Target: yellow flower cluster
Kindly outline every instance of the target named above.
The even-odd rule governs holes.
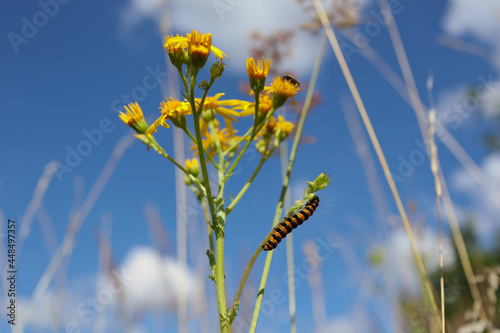
[[[269,151],[269,145],[276,147],[293,131],[294,125],[290,122],[285,121],[283,116],[278,116],[278,120],[272,116],[269,120],[259,133],[257,137],[258,141],[256,146],[258,151],[263,154]],[[275,140],[271,141],[272,137]]]
[[[202,144],[205,150],[213,157],[218,149],[216,143],[223,152],[241,139],[236,134],[233,124],[239,117],[255,116],[257,121],[253,124],[261,129],[255,137],[261,140],[274,136],[277,143],[282,141],[293,130],[293,125],[281,116],[276,120],[272,115],[276,109],[282,106],[288,98],[294,98],[299,89],[297,81],[289,76],[275,77],[271,86],[265,86],[265,82],[270,70],[271,60],[263,58],[256,61],[252,58],[248,58],[246,65],[247,72],[253,94],[258,96],[258,101],[252,102],[236,99],[222,99],[225,93],[182,101],[172,98],[168,98],[160,103],[161,116],[156,119],[153,124],[148,127],[141,109],[137,103],[133,103],[125,107],[126,113],[120,112],[120,118],[139,133],[152,137],[160,125],[166,128],[170,127],[169,122],[190,134],[186,117],[193,115],[201,118],[199,127],[202,135]],[[177,67],[182,77],[183,73],[183,66],[187,66],[187,74],[190,70],[196,73],[206,62],[211,51],[222,67],[224,58],[228,59],[226,54],[212,45],[212,35],[200,33],[194,30],[185,36],[166,36],[164,47],[173,65]],[[222,118],[225,127],[220,127],[218,116]],[[207,83],[202,89],[210,88]],[[261,120],[266,120],[267,124],[262,124]],[[196,141],[192,143],[196,147]],[[271,115],[267,116],[270,111]]]
[[[224,57],[228,58],[226,54],[216,47],[212,46],[212,34],[207,34],[199,33],[195,30],[190,34],[189,32],[185,37],[177,35],[175,37],[172,35],[166,37],[164,46],[172,62],[176,67],[184,63],[189,64],[189,63],[199,69],[204,65],[211,51],[213,52],[215,56],[222,63]],[[186,51],[188,52],[188,56],[186,57]]]

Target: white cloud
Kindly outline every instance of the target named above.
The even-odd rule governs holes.
[[[496,81],[489,84],[485,87],[488,93],[485,96],[483,102],[483,108],[486,115],[490,117],[492,116],[496,116],[500,115],[500,81]]]
[[[466,0],[450,0],[448,10],[443,23],[445,30],[455,35],[464,35],[469,33],[483,39],[484,41],[491,42],[495,41],[497,35],[494,28],[498,28],[498,18],[494,13],[499,11],[500,7],[491,0],[478,0],[473,2]]]
[[[39,305],[35,310],[30,318],[28,325],[28,327],[32,327],[40,329],[53,329],[54,327],[53,317],[51,314],[53,311],[53,309],[59,308],[58,304],[59,304],[58,300],[55,294],[50,290],[48,290],[41,299]],[[23,309],[28,309],[29,300],[23,297],[19,297],[17,301],[20,314],[20,318],[23,319]]]
[[[213,45],[223,50],[231,58],[226,70],[241,72],[245,71],[246,59],[250,56],[249,37],[252,31],[257,30],[263,34],[269,34],[278,30],[291,29],[297,31],[296,39],[292,44],[290,51],[293,56],[289,61],[282,64],[284,68],[294,70],[298,75],[310,72],[315,58],[315,50],[318,44],[318,37],[313,37],[309,34],[298,30],[300,23],[310,21],[310,14],[306,13],[295,1],[285,0],[277,0],[269,1],[263,0],[245,1],[241,0],[229,1],[213,0],[209,1],[193,0],[174,0],[169,2],[170,8],[159,9],[154,4],[156,0],[131,0],[122,13],[122,32],[131,30],[144,19],[148,17],[159,23],[160,15],[167,20],[174,31],[179,31],[184,35],[194,29],[203,32],[210,32],[213,36]],[[363,6],[369,0],[359,1]]]
[[[189,302],[194,305],[195,303],[200,304],[199,285],[192,272],[180,265],[175,259],[162,256],[152,248],[140,247],[131,249],[120,269],[128,279],[123,284],[122,297],[115,299],[122,310],[131,315],[136,315],[141,314],[146,310],[168,309],[175,310],[178,295],[184,294]]]
[[[77,278],[76,283],[73,279],[70,286],[60,295],[57,290],[47,289],[31,316],[27,327],[42,331],[69,330],[81,329],[85,330],[93,326],[98,318],[106,318],[108,327],[122,327],[124,318],[133,319],[140,319],[142,314],[146,311],[165,310],[175,311],[178,295],[185,295],[188,302],[189,309],[195,313],[199,311],[204,304],[201,295],[201,283],[190,270],[181,266],[174,258],[162,256],[152,248],[138,247],[130,250],[123,263],[117,271],[113,273],[113,279],[102,276],[97,279],[95,275]],[[18,296],[19,319],[23,320],[23,312],[27,309],[29,298]],[[139,325],[128,327],[130,332],[146,332],[140,328],[141,321],[132,323],[127,321],[127,325]],[[66,329],[67,325],[74,328]]]
[[[414,292],[418,291],[421,285],[420,280],[420,275],[415,266],[415,261],[407,233],[402,229],[393,231],[383,249],[386,255],[386,261],[392,268],[396,269],[400,284],[405,291],[410,292]],[[439,238],[436,231],[427,228],[422,230],[413,230],[417,247],[420,253],[428,274],[439,269]],[[448,267],[454,264],[456,259],[451,240],[443,235],[443,254],[444,266]]]
[[[500,29],[500,5],[497,1],[489,0],[478,0],[474,1],[466,0],[450,0],[447,12],[443,20],[443,27],[446,32],[458,37],[467,36],[471,36],[478,39],[492,48],[496,54],[494,56],[496,60],[496,65],[500,70],[500,38],[498,38],[498,32]]]
[[[82,329],[88,326],[95,317],[95,312],[79,312],[83,309],[88,310],[92,308],[86,307],[86,303],[85,298],[90,299],[93,295],[89,296],[82,293],[82,289],[87,290],[89,280],[79,284],[79,288],[66,288],[63,293],[59,293],[58,290],[48,289],[41,298],[37,306],[31,315],[28,322],[23,324],[29,328],[43,331],[50,331],[63,330],[70,326],[74,329],[78,328]],[[20,295],[18,299],[19,316],[22,321],[26,310],[27,310],[30,299]]]
[[[353,333],[360,332],[359,325],[360,327],[359,322],[358,322],[353,318],[341,317],[331,319],[326,328],[320,331],[320,333],[332,332]]]
[[[488,119],[500,115],[500,81],[494,81],[491,74],[488,76],[478,76],[471,84],[475,86],[475,90],[474,97],[468,98],[469,92],[469,87],[464,84],[459,84],[458,86],[439,92],[436,105],[437,115],[440,122],[447,128],[451,130],[456,130],[460,128],[470,128],[478,124],[470,120],[483,116]]]
[[[485,190],[479,186],[476,181],[472,179],[468,172],[462,169],[453,173],[451,181],[454,188],[468,195],[472,204],[466,207],[460,207],[459,211],[460,213],[459,217],[464,218],[471,215],[474,217],[474,226],[479,237],[484,237],[493,236],[500,228],[498,217],[500,208],[493,201],[500,202],[500,154],[492,154],[483,161],[481,168],[488,180],[489,188]]]

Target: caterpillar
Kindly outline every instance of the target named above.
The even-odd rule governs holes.
[[[275,248],[286,235],[309,218],[314,212],[318,206],[320,200],[318,196],[314,196],[304,207],[304,208],[295,214],[289,217],[284,218],[274,229],[273,233],[267,242],[262,247],[265,251],[269,251]]]

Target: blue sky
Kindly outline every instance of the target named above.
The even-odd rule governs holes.
[[[0,213],[4,237],[8,218],[16,220],[19,233],[24,228],[27,236],[18,259],[18,301],[25,305],[67,230],[70,218],[86,198],[120,140],[131,132],[118,118],[117,113],[128,101],[138,100],[147,117],[157,115],[159,102],[165,97],[159,87],[177,73],[167,72],[158,24],[167,22],[174,33],[184,34],[194,29],[213,33],[213,43],[231,58],[213,93],[225,92],[227,98],[248,98],[235,88],[246,79],[245,59],[250,56],[248,34],[253,28],[267,34],[277,29],[295,29],[309,17],[295,2],[235,2],[227,11],[218,13],[213,2],[173,1],[169,10],[154,8],[154,1],[134,1],[82,2],[61,0],[2,4],[0,25],[2,34],[0,105],[4,119],[0,124],[3,162],[0,167]],[[386,274],[398,273],[403,289],[410,274],[403,265],[408,249],[395,206],[377,159],[375,164],[386,216],[379,217],[340,102],[351,97],[334,55],[328,45],[317,85],[323,101],[307,119],[304,135],[316,137],[315,143],[300,146],[292,180],[292,200],[298,200],[308,181],[324,171],[334,179],[321,195],[319,211],[294,236],[296,266],[306,263],[301,244],[310,239],[321,245],[329,236],[335,245],[321,266],[327,317],[330,327],[343,327],[345,332],[367,330],[355,319],[377,317],[382,332],[392,331],[391,298],[398,289],[387,288],[383,297],[374,295],[369,282],[361,289],[361,281],[375,281],[385,274],[371,270],[364,259],[376,247],[402,254],[384,269]],[[426,82],[430,72],[434,77],[434,94],[439,118],[477,165],[491,188],[482,189],[444,145],[439,143],[439,158],[460,219],[472,213],[485,246],[491,245],[493,233],[498,230],[498,195],[500,188],[500,156],[489,152],[480,140],[485,129],[492,125],[499,88],[500,46],[496,33],[499,27],[490,2],[483,1],[472,9],[465,0],[441,2],[400,1],[391,2],[397,10],[395,16],[422,101],[428,106]],[[109,239],[114,265],[138,270],[136,263],[150,262],[174,268],[176,249],[176,197],[173,166],[135,141],[126,150],[76,235],[73,252],[41,301],[46,310],[38,310],[26,332],[56,331],[48,309],[61,285],[66,285],[65,302],[58,329],[74,319],[83,332],[93,332],[99,321],[78,314],[78,306],[98,293],[99,259],[98,235],[103,232]],[[423,248],[435,254],[436,211],[433,180],[413,110],[359,52],[351,53],[347,38],[340,37],[348,62],[393,174],[400,180],[397,185],[404,203],[415,202],[419,211],[410,216],[416,231],[421,230]],[[226,244],[228,299],[232,300],[243,268],[269,229],[281,185],[279,158],[269,160],[249,191],[228,219]],[[189,217],[188,277],[185,287],[193,292],[198,277],[205,284],[211,318],[216,315],[214,286],[208,279],[206,230],[201,212],[189,196],[187,206],[194,209]],[[398,76],[402,76],[387,30],[378,20],[378,4],[364,1],[358,29]],[[292,57],[283,64],[283,70],[293,72],[302,83],[309,80],[319,38],[301,31],[293,42]],[[166,299],[160,299],[150,307],[156,310],[133,323],[134,331],[176,331],[176,316]],[[297,291],[299,332],[312,325],[311,291],[305,274]],[[274,256],[267,289],[287,292],[282,276],[286,269],[286,249],[282,245]],[[262,331],[288,327],[288,302],[277,304],[271,316],[262,318]],[[487,93],[481,101],[484,111],[462,104],[466,87],[479,85]],[[50,160],[66,167],[55,172],[40,200],[33,193]],[[245,183],[259,159],[251,159],[227,188],[233,195]],[[145,216],[155,211],[168,238],[159,246]],[[145,305],[143,298],[154,297],[156,291],[131,288],[131,311]],[[250,276],[249,301],[254,300],[264,259],[260,257]],[[114,299],[102,312],[110,329],[120,329],[120,323],[113,316]],[[162,130],[157,140],[173,154],[172,130]],[[442,44],[443,39],[469,42],[465,52]],[[203,315],[189,324],[195,332],[203,323]],[[30,202],[38,202],[32,220],[27,209]],[[488,54],[488,60],[470,53],[476,48]],[[5,317],[1,322],[2,331],[7,328]]]

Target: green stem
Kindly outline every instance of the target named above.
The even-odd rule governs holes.
[[[207,168],[205,159],[205,155],[202,144],[202,140],[200,127],[199,112],[196,112],[195,102],[194,97],[194,90],[196,82],[196,73],[193,73],[191,77],[191,89],[189,95],[190,100],[189,101],[194,112],[193,118],[195,130],[198,153],[200,157],[200,164],[202,171],[204,183],[206,189],[207,197],[212,218],[212,222],[215,222],[215,207],[211,191]],[[204,105],[200,104],[200,109]]]
[[[213,230],[211,226],[211,221],[207,206],[205,202],[201,201],[202,208],[204,213],[207,225],[208,233],[208,238],[210,251],[209,262],[211,268],[216,266],[215,265],[215,260],[213,260],[215,252],[214,241]]]
[[[219,162],[222,166],[223,169],[224,158],[224,155],[222,149],[219,138],[218,138],[216,129],[213,122],[208,123],[208,124],[212,137],[213,135],[214,141],[214,142],[217,152],[219,158]],[[224,174],[222,172],[222,177],[223,177]],[[220,168],[217,168],[217,170],[220,170]],[[222,179],[224,179],[223,178],[219,178]]]
[[[202,145],[203,149],[204,152],[207,157],[214,165],[218,170],[219,168],[219,164],[217,163],[216,162],[210,154],[208,154],[208,153]],[[191,139],[196,145],[197,143],[196,138],[194,137],[187,127],[182,129],[185,131],[185,132]]]
[[[257,126],[259,118],[258,120],[258,118],[260,115],[259,108],[259,104],[260,94],[255,94],[255,104],[254,109],[255,107],[254,120],[254,124],[252,128],[254,131],[255,132],[252,132],[253,137],[256,133],[255,129]]]
[[[279,222],[282,212],[283,202],[288,186],[293,165],[295,160],[297,150],[308,109],[309,109],[321,63],[324,51],[326,39],[324,34],[323,34],[316,57],[312,74],[306,97],[299,122],[297,127],[297,131],[294,140],[286,173],[284,178],[283,185],[279,200],[277,204],[275,215],[273,223],[273,227]],[[272,251],[269,251],[267,255],[257,298],[251,323],[250,332],[255,332],[266,283],[272,258]]]
[[[224,245],[226,213],[224,209],[218,207],[223,207],[225,183],[224,170],[222,169],[218,169],[219,187],[217,197],[217,219],[215,233],[216,231],[216,275],[215,277],[217,293],[217,297],[219,301],[219,312],[221,328],[221,332],[231,332],[231,324],[228,318],[228,310],[226,302],[225,284],[224,253]],[[224,157],[218,139],[215,142],[218,153],[219,153],[220,163],[223,163]],[[216,131],[212,123],[209,124],[211,130]],[[215,131],[212,135],[216,135]]]
[[[290,333],[296,333],[297,330],[296,325],[296,304],[294,264],[293,241],[293,232],[286,239],[287,268],[288,283],[289,303],[290,327]],[[286,166],[288,163],[288,158],[287,153],[288,151],[286,141],[280,147],[280,154],[282,174],[283,178],[286,173]],[[286,192],[284,206],[290,208],[291,206],[290,190],[289,190]]]
[[[231,204],[227,207],[226,212],[228,215],[234,208],[234,207],[246,192],[259,172],[261,168],[267,159],[271,156],[274,151],[276,147],[273,147],[272,149],[261,158],[260,162],[247,182],[244,186],[240,191],[236,197],[232,200]]]
[[[266,115],[266,116],[258,127],[259,128],[254,129],[251,136],[248,140],[246,144],[239,154],[236,159],[233,163],[230,168],[226,173],[226,178],[231,176],[232,173],[239,162],[257,134],[261,129],[273,115],[275,111],[274,106]]]
[[[198,179],[191,174],[182,166],[170,156],[169,156],[163,148],[158,144],[154,138],[154,137],[147,136],[145,135],[141,135],[140,138],[143,142],[154,150],[160,155],[166,158],[182,171],[189,177],[198,188],[200,191],[206,195],[206,191],[204,186],[200,183]]]
[[[221,332],[230,332],[231,330],[230,324],[227,319],[227,315],[228,311],[226,303],[225,285],[224,262],[224,234],[220,230],[216,232],[216,274],[215,278],[217,293],[219,315],[219,319],[221,328]],[[223,212],[219,211],[219,214],[226,214]]]
[[[224,155],[228,155],[230,153],[235,149],[253,133],[253,127],[251,127],[247,132],[224,152]]]
[[[224,227],[225,215],[224,211],[220,211],[216,212],[216,208],[214,202],[214,198],[211,191],[206,162],[202,142],[200,126],[200,116],[204,101],[208,91],[208,87],[205,91],[197,111],[194,98],[194,92],[196,85],[196,79],[197,71],[192,71],[190,79],[190,86],[189,101],[193,110],[193,117],[198,151],[200,158],[200,164],[202,171],[204,182],[207,193],[207,200],[209,205],[213,227],[216,235],[216,274],[215,278],[217,294],[219,317],[221,328],[221,332],[230,332],[230,325],[227,324],[227,308],[225,294],[224,256]],[[220,179],[221,183],[225,179]]]
[[[236,142],[227,150],[225,152],[226,156],[228,154],[238,147],[242,141],[244,141],[248,136],[252,134],[253,136],[256,132],[255,131],[257,120],[259,104],[259,96],[257,93],[255,96],[255,103],[254,107],[255,111],[254,116],[254,125]]]
[[[185,94],[187,98],[188,97],[189,91],[187,79],[185,75],[183,74],[182,69],[181,67],[177,67],[177,69],[178,71],[182,82],[185,90]],[[192,109],[194,113],[194,111],[196,109]]]
[[[252,267],[263,248],[262,248],[267,242],[274,232],[274,230],[271,230],[258,247],[254,253],[244,272],[243,276],[238,287],[233,304],[232,303],[231,313],[235,311],[236,311],[239,300],[244,286]]]

